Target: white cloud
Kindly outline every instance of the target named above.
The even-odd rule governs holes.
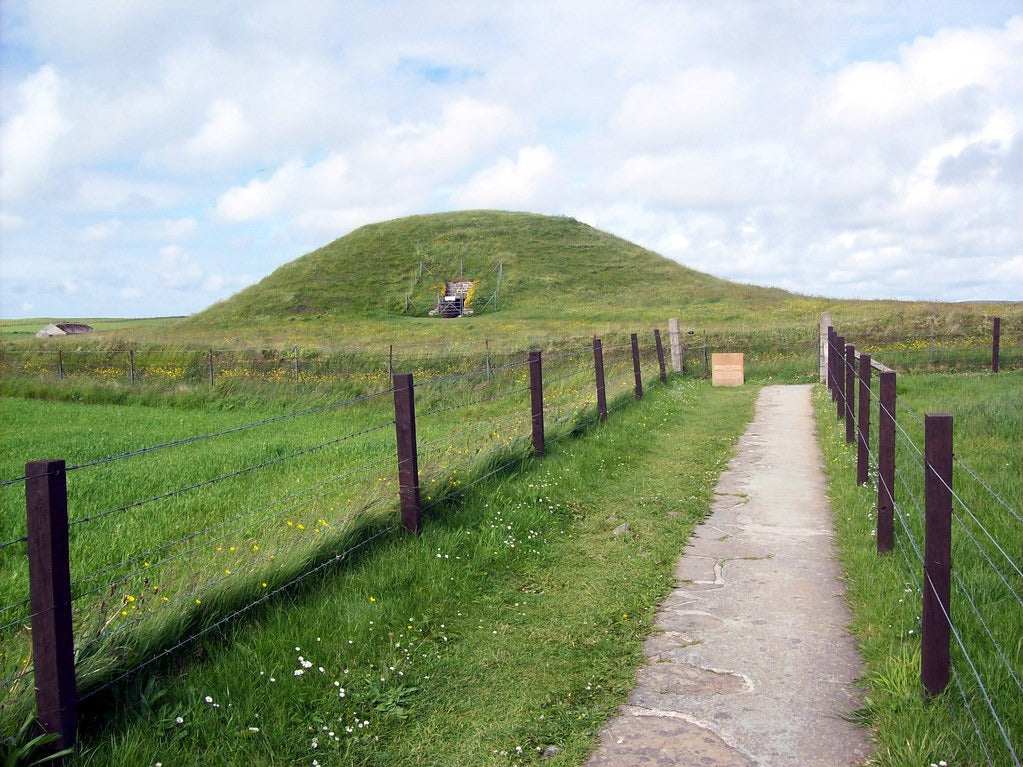
[[[160,283],[172,289],[179,290],[195,290],[201,286],[204,276],[203,268],[194,262],[183,248],[177,245],[170,245],[160,249],[158,262],[156,266],[157,277]]]
[[[217,202],[217,213],[226,220],[237,222],[271,218],[283,212],[298,210],[312,203],[345,199],[348,191],[349,162],[342,154],[332,154],[318,162],[308,165],[297,159],[289,160],[281,166],[266,180],[254,179],[243,187],[235,187],[222,194]]]
[[[451,199],[456,206],[468,208],[496,208],[505,207],[517,209],[528,208],[537,198],[542,186],[549,182],[557,166],[557,156],[545,146],[519,148],[515,161],[504,156],[493,165],[474,174],[465,185],[452,194]]]
[[[233,155],[246,149],[252,134],[251,126],[238,105],[229,99],[219,99],[214,102],[209,111],[209,117],[194,136],[188,140],[185,150],[189,155],[217,163],[223,155]]]
[[[17,112],[5,120],[0,128],[0,197],[6,205],[26,201],[32,193],[49,182],[49,175],[54,165],[54,151],[56,143],[69,129],[69,124],[61,109],[60,103],[62,82],[53,66],[44,66],[18,84],[16,94]]]
[[[613,119],[613,127],[629,145],[640,151],[663,150],[685,145],[723,142],[745,125],[746,87],[734,73],[703,66],[675,73],[655,83],[641,82],[630,88]]]
[[[113,218],[106,221],[85,227],[79,236],[79,240],[86,243],[97,243],[102,242],[110,238],[122,228],[122,223],[119,219]]]

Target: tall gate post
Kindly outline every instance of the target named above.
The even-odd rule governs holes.
[[[671,361],[674,372],[679,374],[683,374],[683,356],[680,327],[678,318],[670,318],[668,322],[669,324],[669,340]]]
[[[828,376],[829,346],[831,326],[831,314],[826,312],[821,315],[819,326],[819,375],[821,384],[826,382]]]

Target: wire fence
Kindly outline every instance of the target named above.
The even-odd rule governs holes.
[[[154,443],[76,462],[30,462],[23,474],[2,481],[3,519],[17,520],[16,497],[22,491],[29,507],[0,546],[0,722],[11,733],[30,708],[34,689],[51,686],[52,667],[38,665],[43,624],[58,622],[65,613],[73,653],[60,662],[72,665],[75,703],[95,697],[145,668],[159,664],[180,649],[246,615],[287,589],[292,589],[401,527],[394,515],[401,489],[395,469],[398,391],[388,382],[385,388],[319,406]],[[527,459],[536,448],[530,401],[535,387],[530,361],[509,353],[489,356],[461,369],[448,363],[415,384],[418,463],[417,487],[427,511],[449,502],[484,480]],[[547,351],[541,382],[548,436],[563,438],[594,414],[597,365],[592,347],[573,342]],[[32,520],[44,515],[51,520],[60,501],[39,505],[36,488],[62,481],[66,496],[60,528],[67,546],[68,599],[45,602],[36,596],[29,539],[40,534]],[[610,343],[606,348],[606,389],[615,408],[641,395],[640,381],[654,382],[665,363],[646,336],[634,352],[632,343]],[[62,733],[59,722],[42,721],[43,728]],[[59,574],[61,568],[49,562],[44,568]]]
[[[847,422],[847,441],[851,430],[858,452],[858,481],[866,467],[878,493],[877,535],[879,552],[893,547],[903,565],[906,592],[913,593],[924,607],[910,635],[922,636],[922,683],[930,690],[928,660],[937,637],[944,632],[947,657],[945,676],[955,687],[942,697],[944,704],[961,713],[974,740],[970,751],[989,765],[1019,765],[1023,749],[1023,719],[1019,716],[1023,699],[1023,657],[1020,639],[1023,634],[1023,522],[1016,499],[991,487],[997,483],[984,477],[948,448],[948,477],[944,477],[930,456],[935,435],[928,427],[939,416],[922,416],[896,399],[895,372],[846,346],[845,340],[832,332],[827,342],[831,366],[827,376],[839,418]],[[940,520],[933,487],[949,496],[947,515],[949,553],[945,558],[946,586],[942,588],[942,565],[934,556]],[[886,478],[887,447],[879,429],[872,428],[887,419],[893,427],[893,476]],[[927,603],[938,606],[936,626],[928,624]],[[885,505],[889,506],[894,529],[886,534]],[[890,390],[871,370],[891,375]],[[952,483],[952,467],[958,479]]]

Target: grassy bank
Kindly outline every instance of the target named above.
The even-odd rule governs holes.
[[[818,426],[825,455],[840,547],[849,582],[848,594],[855,614],[854,629],[868,669],[865,681],[869,692],[861,715],[877,732],[879,765],[948,764],[1014,764],[1010,749],[1023,753],[1019,681],[1023,676],[1023,609],[1019,602],[1023,581],[1018,572],[1023,553],[1019,514],[1023,489],[1019,468],[1023,463],[1023,423],[1020,418],[1020,373],[994,375],[900,375],[898,420],[901,425],[897,461],[895,552],[884,556],[876,555],[875,524],[876,485],[855,486],[855,448],[844,444],[844,430],[825,391],[818,392]],[[922,415],[928,411],[953,414],[956,463],[953,482],[958,498],[953,511],[953,581],[951,614],[966,651],[952,638],[953,678],[945,692],[933,700],[926,697],[920,683],[920,626],[922,570],[916,549],[922,549],[923,469],[918,451],[923,445]]]

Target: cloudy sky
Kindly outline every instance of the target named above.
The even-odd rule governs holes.
[[[732,279],[834,297],[1023,300],[1023,2],[943,0],[779,2],[574,0],[511,1],[319,0],[3,0],[0,26],[0,317],[150,316],[192,313],[263,277],[276,267],[363,224],[418,213],[471,208],[500,208],[572,216],[701,270]]]

